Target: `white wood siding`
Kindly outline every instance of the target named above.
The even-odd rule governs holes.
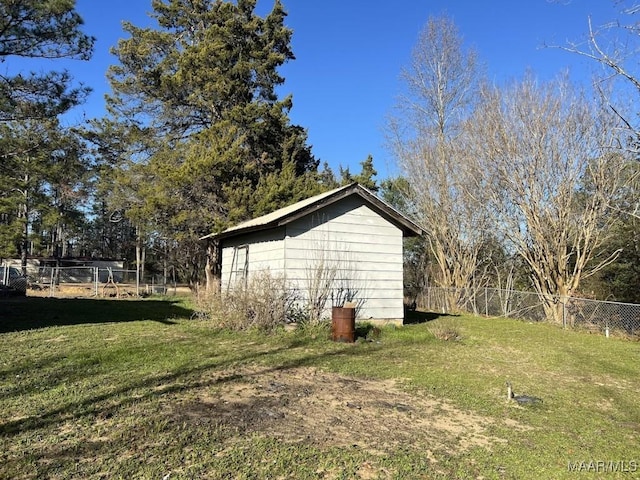
[[[339,273],[335,283],[356,291],[356,299],[364,303],[358,312],[358,319],[397,320],[403,319],[403,270],[402,231],[376,213],[360,197],[350,197],[287,225],[285,241],[285,260],[288,281],[303,292],[308,289],[309,279],[321,263],[337,267]]]
[[[276,275],[285,275],[289,286],[298,289],[302,296],[307,296],[309,281],[321,263],[338,269],[333,288],[348,288],[357,293],[355,300],[363,303],[358,312],[358,319],[402,321],[404,313],[403,302],[403,252],[402,231],[372,210],[362,198],[353,196],[319,210],[313,214],[299,219],[284,227],[228,238],[223,241],[222,260],[222,290],[230,287],[230,275],[234,249],[248,244],[248,275],[266,271]],[[330,318],[331,299],[326,306],[326,315]]]
[[[234,237],[224,240],[222,252],[221,279],[223,290],[232,286],[230,280],[231,269],[234,251],[234,248],[248,245],[248,276],[260,272],[268,271],[276,276],[280,275],[284,275],[284,228],[280,228]]]

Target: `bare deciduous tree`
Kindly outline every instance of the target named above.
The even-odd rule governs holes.
[[[640,126],[638,122],[638,100],[640,96],[640,71],[637,60],[640,49],[640,22],[630,19],[640,13],[640,3],[636,0],[614,0],[614,4],[619,8],[620,18],[612,20],[602,25],[594,25],[591,18],[587,18],[587,32],[583,41],[573,41],[565,45],[556,47],[590,59],[603,68],[596,79],[595,85],[610,109],[621,121],[620,127],[623,131],[618,147],[631,153],[631,159],[640,160]],[[636,197],[636,201],[628,205],[626,210],[622,213],[640,219],[640,200]]]
[[[600,92],[610,108],[621,121],[621,127],[625,129],[627,134],[621,137],[624,141],[622,146],[633,153],[636,160],[640,160],[640,127],[634,119],[638,112],[629,111],[629,106],[638,104],[625,98],[614,99],[614,93],[624,97],[626,89],[616,85],[615,80],[620,79],[635,92],[635,96],[640,96],[640,72],[638,68],[637,57],[640,52],[640,22],[627,20],[640,13],[640,3],[636,0],[613,0],[614,4],[620,9],[620,18],[612,20],[602,25],[594,25],[591,18],[587,18],[587,32],[583,41],[574,41],[555,47],[588,58],[603,67],[601,72],[596,79],[595,86]]]
[[[595,260],[614,218],[608,207],[609,200],[619,192],[627,177],[623,174],[626,162],[609,148],[615,139],[616,118],[611,112],[596,104],[571,86],[565,78],[542,85],[530,76],[508,88],[487,90],[483,104],[469,123],[469,148],[482,163],[482,168],[477,174],[483,178],[483,187],[489,195],[491,207],[495,215],[495,228],[501,232],[515,252],[523,258],[530,270],[534,286],[544,300],[548,317],[561,321],[561,298],[571,296],[583,278],[593,274],[612,260],[612,256]]]
[[[410,199],[419,221],[425,229],[429,248],[438,266],[437,282],[440,286],[466,289],[473,286],[474,274],[477,270],[478,258],[486,231],[486,219],[476,196],[478,192],[468,188],[475,184],[471,180],[470,156],[458,148],[459,125],[469,113],[478,90],[479,70],[475,53],[471,50],[465,50],[455,24],[447,17],[429,18],[413,52],[411,65],[402,75],[406,85],[406,93],[398,102],[398,116],[390,119],[388,127],[390,147],[405,178],[410,191],[404,192]]]
[[[457,27],[449,17],[430,17],[420,34],[416,45],[413,50],[410,66],[403,71],[401,76],[407,87],[407,93],[401,100],[399,106],[412,120],[409,126],[413,129],[415,134],[423,133],[431,135],[435,133],[444,136],[450,135],[468,111],[477,92],[479,76],[479,68],[476,52],[472,49],[465,49]]]

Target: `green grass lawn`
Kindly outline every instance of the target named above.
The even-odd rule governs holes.
[[[124,478],[174,479],[181,478],[503,478],[515,479],[640,478],[640,343],[563,330],[550,325],[467,316],[434,318],[428,322],[383,329],[380,338],[348,344],[330,342],[322,329],[267,334],[219,332],[206,321],[193,320],[189,300],[65,300],[31,298],[0,301],[0,478]],[[542,397],[543,404],[524,408],[506,400],[505,381],[511,380],[515,391]],[[435,326],[452,321],[462,336],[458,341],[439,341],[432,333]],[[332,382],[341,389],[331,397]],[[569,462],[584,473],[568,470]]]

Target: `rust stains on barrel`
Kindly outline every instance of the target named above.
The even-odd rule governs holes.
[[[345,342],[349,342],[351,343],[355,341],[355,308],[346,306],[344,307],[332,307],[332,338],[334,341]]]

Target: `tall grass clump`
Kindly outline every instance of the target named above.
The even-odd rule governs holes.
[[[437,339],[447,341],[457,341],[462,339],[460,323],[456,318],[444,317],[446,318],[440,318],[434,321],[429,325],[428,329]]]
[[[297,304],[298,296],[296,291],[289,288],[285,277],[273,275],[269,272],[259,272],[249,277],[246,282],[239,282],[231,288],[215,293],[199,293],[196,300],[196,317],[211,321],[216,327],[238,331],[250,329],[257,329],[265,331],[271,331],[289,322],[294,321],[299,308]]]

